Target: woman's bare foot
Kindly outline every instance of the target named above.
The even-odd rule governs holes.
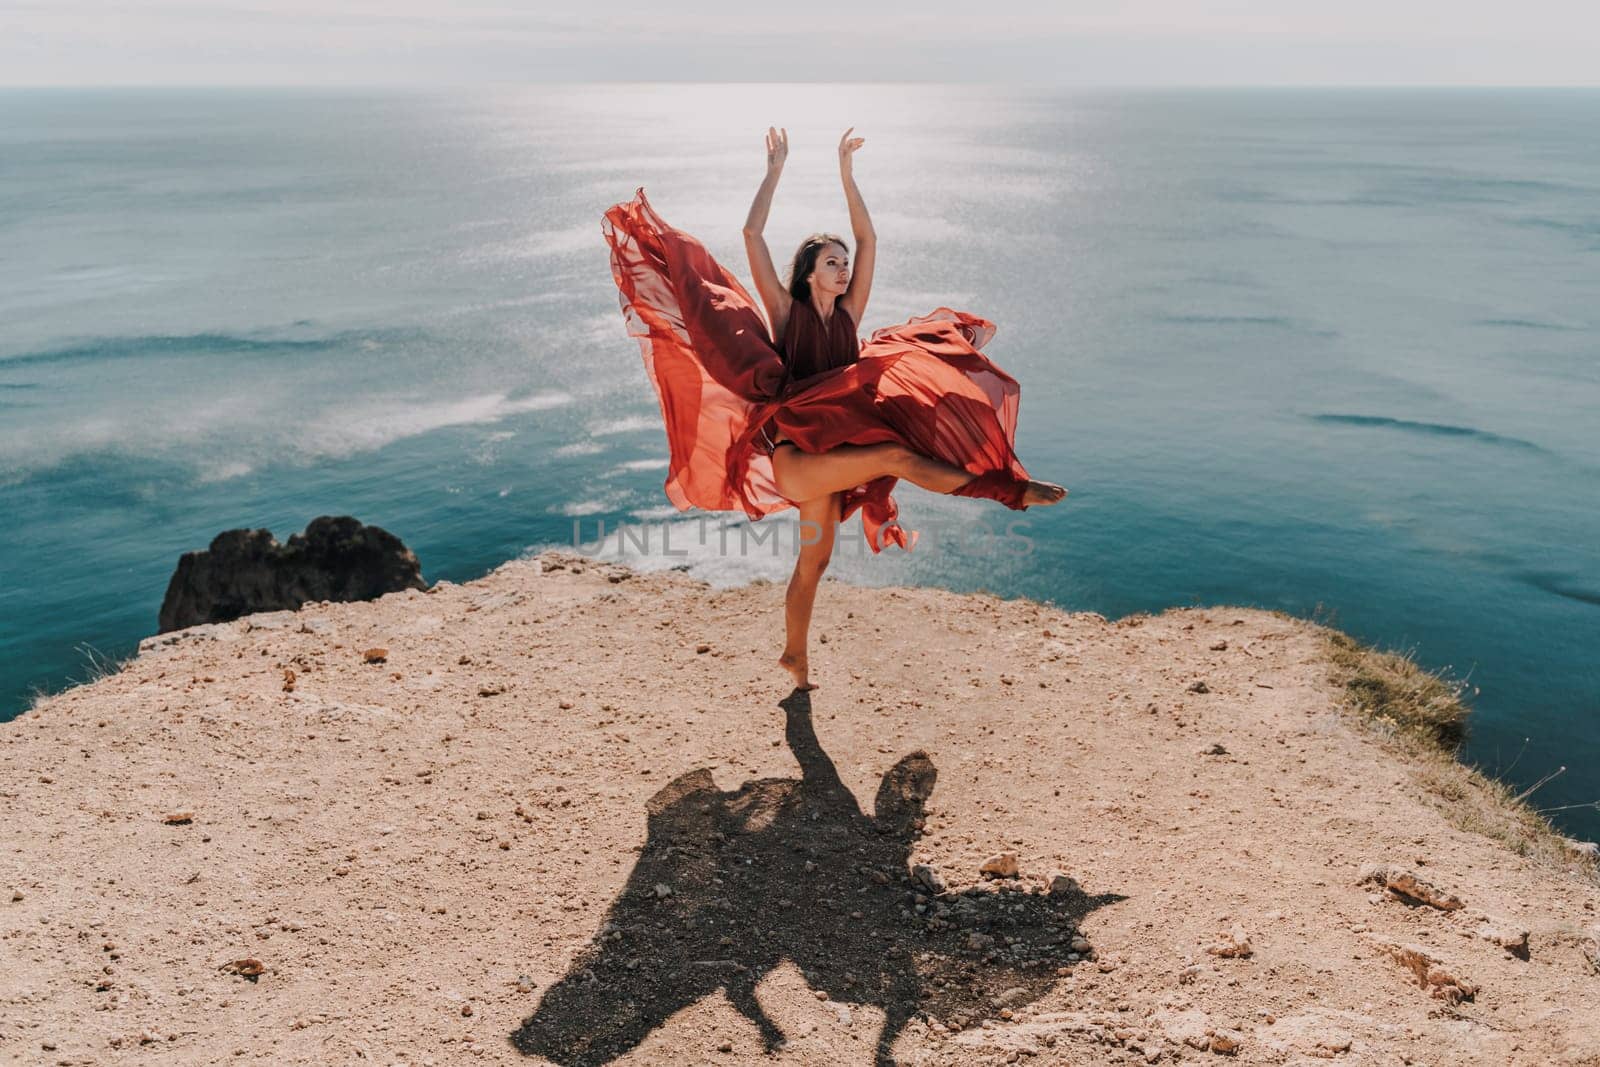
[[[1024,505],[1050,505],[1058,502],[1067,495],[1068,490],[1053,483],[1034,481],[1030,481],[1027,486],[1023,500]]]
[[[808,681],[808,667],[806,657],[794,655],[786,652],[780,658],[778,662],[791,674],[798,689],[807,691],[817,689],[816,685]]]

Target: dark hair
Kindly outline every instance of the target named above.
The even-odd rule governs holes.
[[[840,236],[829,233],[815,233],[805,239],[798,248],[791,265],[788,290],[793,299],[810,301],[810,286],[806,280],[814,270],[821,249],[832,243],[840,245],[848,256],[850,247]]]

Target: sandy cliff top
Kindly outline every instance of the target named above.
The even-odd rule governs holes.
[[[1585,871],[1514,852],[1453,817],[1436,778],[1344,713],[1321,627],[1257,610],[1189,609],[1117,622],[994,597],[824,584],[813,629],[813,694],[793,698],[777,665],[784,588],[766,583],[717,592],[679,573],[644,575],[551,552],[466,584],[260,616],[156,637],[119,673],[48,699],[0,732],[0,792],[6,824],[0,862],[0,1061],[23,1063],[536,1063],[539,1049],[573,1062],[745,1063],[782,1041],[779,1064],[867,1064],[887,1018],[899,1063],[1600,1063],[1600,976],[1592,959],[1600,891]],[[985,879],[981,864],[1015,852],[1019,878]]]

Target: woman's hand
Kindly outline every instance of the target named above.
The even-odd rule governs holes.
[[[839,154],[841,173],[847,173],[851,171],[853,153],[864,144],[864,138],[850,136],[853,126],[845,131],[839,144]]]
[[[787,157],[788,145],[786,130],[770,127],[766,136],[767,168],[769,174],[781,172]]]

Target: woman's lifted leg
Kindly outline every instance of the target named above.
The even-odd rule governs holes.
[[[935,492],[950,493],[964,485],[974,477],[966,470],[923,455],[895,442],[870,445],[843,445],[822,453],[807,453],[792,445],[780,445],[772,457],[775,482],[780,493],[790,500],[803,501],[853,488],[882,476],[891,475]],[[1066,490],[1052,483],[1034,481],[1029,483],[1023,502],[1031,506],[1056,503],[1066,495]]]

